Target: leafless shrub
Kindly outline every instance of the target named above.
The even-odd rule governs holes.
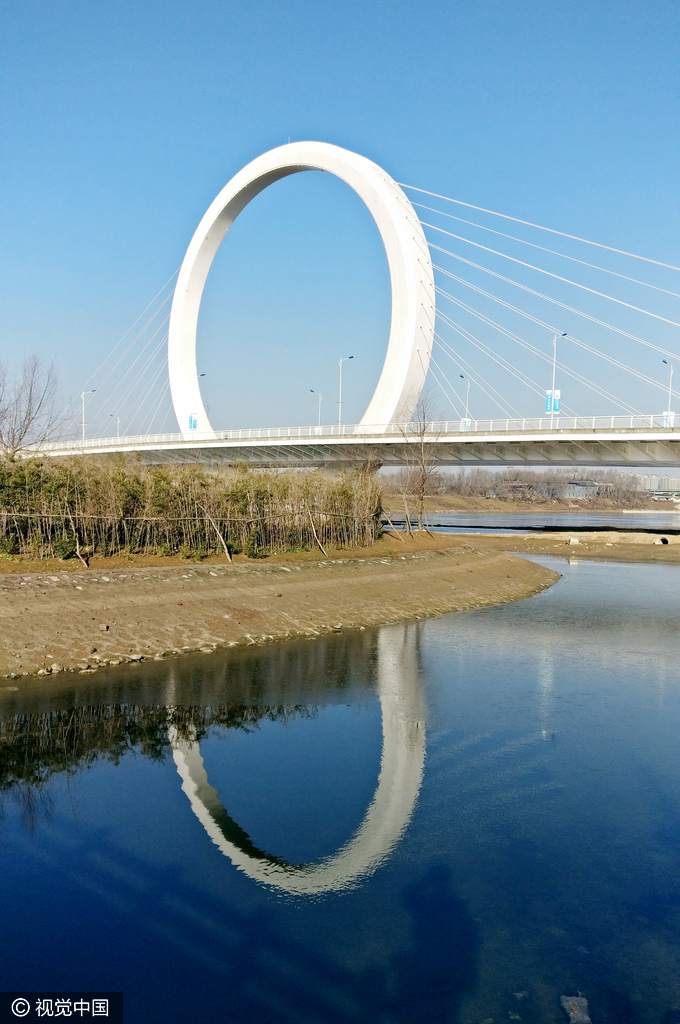
[[[13,459],[32,445],[43,443],[54,430],[58,419],[55,407],[57,383],[54,369],[43,365],[37,356],[25,360],[16,376],[11,376],[6,367],[0,365],[0,449],[8,458]]]
[[[431,491],[431,484],[436,476],[436,456],[432,445],[427,439],[432,439],[431,430],[432,417],[427,396],[419,400],[412,422],[401,428],[406,450],[406,466],[399,478],[407,526],[410,530],[410,517],[407,499],[408,494],[414,495],[416,503],[416,515],[418,529],[424,529],[425,520],[424,513],[426,495]]]

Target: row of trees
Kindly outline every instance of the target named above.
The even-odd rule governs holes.
[[[428,467],[415,465],[408,466],[398,474],[392,486],[393,490],[419,500],[424,491],[429,495],[457,495],[463,497],[492,497],[502,500],[517,500],[541,502],[564,499],[567,482],[587,479],[597,484],[597,492],[593,500],[608,502],[613,505],[627,506],[644,501],[647,496],[637,475],[618,471],[598,471],[594,474],[557,469],[529,471],[515,470],[492,471],[481,468],[472,468],[461,471],[443,471],[432,464]]]
[[[79,556],[85,561],[90,554],[116,555],[123,552],[147,554],[178,554],[198,558],[214,553],[230,554],[242,551],[253,558],[298,549],[371,545],[381,531],[381,490],[372,472],[359,472],[338,476],[319,473],[264,473],[235,468],[212,473],[199,467],[148,467],[124,457],[106,460],[0,460],[0,553],[26,555],[34,558]]]
[[[24,458],[32,445],[40,445],[61,426],[56,409],[56,378],[53,370],[31,357],[14,378],[0,365],[0,554],[20,554],[38,558],[79,556],[85,562],[91,553],[181,554],[198,558],[219,551],[227,557],[242,550],[252,558],[293,549],[358,546],[372,543],[380,532],[381,494],[374,476],[367,472],[335,477],[318,473],[296,474],[253,473],[236,469],[213,474],[197,467],[149,468],[132,459],[51,461]]]

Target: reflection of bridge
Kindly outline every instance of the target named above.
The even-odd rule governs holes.
[[[98,455],[131,452],[139,453],[148,462],[243,462],[256,466],[339,466],[355,464],[404,465],[418,458],[422,443],[429,458],[441,465],[474,465],[663,466],[680,465],[680,426],[668,427],[666,416],[570,417],[483,420],[464,420],[375,427],[346,425],[280,428],[240,429],[191,435],[169,434],[89,440],[85,442],[63,442],[42,446],[43,454],[56,457],[83,454]]]
[[[390,853],[408,825],[421,787],[425,753],[425,714],[418,655],[418,626],[410,624],[384,628],[379,634],[377,650],[377,680],[382,719],[382,750],[379,778],[373,799],[357,832],[339,851],[323,860],[312,864],[294,865],[258,849],[247,834],[229,815],[208,779],[198,742],[182,740],[174,729],[169,732],[173,756],[184,792],[196,817],[215,846],[238,869],[256,881],[290,894],[310,895],[347,889],[378,867]]]

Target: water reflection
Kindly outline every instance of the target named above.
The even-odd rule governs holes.
[[[312,895],[346,889],[374,870],[386,859],[409,823],[422,783],[426,739],[424,703],[418,652],[418,626],[407,625],[383,631],[378,636],[376,675],[382,722],[382,748],[379,778],[375,794],[360,826],[352,838],[334,855],[312,864],[295,865],[258,849],[225,809],[215,788],[210,785],[195,730],[188,735],[171,725],[169,735],[174,761],[191,808],[213,843],[232,864],[254,880],[287,893]]]
[[[161,763],[170,752],[192,811],[217,849],[239,870],[258,882],[291,894],[311,895],[350,888],[376,869],[389,855],[410,821],[423,779],[426,735],[418,624],[404,624],[380,631],[371,650],[365,637],[355,636],[343,644],[298,645],[269,652],[267,658],[237,656],[226,662],[197,662],[193,674],[176,663],[121,680],[117,684],[88,679],[89,698],[103,703],[78,704],[86,692],[65,681],[48,696],[38,690],[21,695],[21,711],[11,714],[13,699],[6,700],[0,720],[0,793],[9,793],[22,805],[25,823],[32,829],[52,808],[45,783],[56,773],[74,774],[104,760],[116,764],[134,751]],[[297,864],[260,850],[224,807],[217,791],[209,782],[200,745],[213,729],[251,730],[265,721],[285,722],[315,716],[321,706],[353,688],[366,661],[373,661],[372,674],[380,706],[382,737],[379,775],[374,795],[355,834],[334,854],[312,863]],[[167,703],[152,705],[137,702],[159,688]],[[228,693],[229,703],[214,699]],[[190,696],[196,702],[180,704]]]
[[[680,515],[678,511],[629,513],[612,511],[599,513],[572,511],[557,513],[546,512],[528,513],[515,513],[511,512],[491,513],[480,512],[470,513],[431,513],[429,527],[451,533],[470,533],[490,531],[501,534],[529,534],[536,531],[557,530],[600,530],[665,531],[672,533],[680,532]]]
[[[109,675],[42,680],[0,697],[0,788],[8,796],[0,829],[0,903],[6,935],[0,977],[4,988],[122,987],[134,1021],[221,1020],[228,992],[230,1021],[275,1020],[292,1024],[514,1020],[537,1024],[561,1019],[560,994],[581,991],[590,999],[592,1019],[613,1024],[659,1024],[680,1008],[677,965],[680,954],[680,587],[677,567],[557,563],[565,579],[529,601],[404,626],[126,668]]]

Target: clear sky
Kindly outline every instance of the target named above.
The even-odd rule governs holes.
[[[161,355],[135,341],[140,358],[132,372],[121,377],[106,354],[176,267],[201,215],[228,178],[259,152],[289,139],[316,138],[347,146],[381,163],[396,179],[680,264],[679,6],[674,0],[426,2],[174,2],[25,2],[3,5],[1,36],[0,359],[10,363],[34,351],[55,362],[65,399],[96,386],[90,405],[93,429],[110,430],[110,412],[120,412],[124,430],[173,426],[146,391],[155,377],[154,397],[163,379]],[[316,415],[311,386],[324,393],[324,421],[334,420],[338,355],[352,353],[358,358],[346,368],[346,420],[358,418],[377,378],[388,331],[389,289],[379,238],[367,213],[346,187],[324,175],[305,174],[280,182],[258,198],[237,221],[211,272],[200,322],[199,351],[209,409],[216,425],[310,422]],[[574,348],[570,363],[645,411],[664,406],[663,395]],[[661,380],[665,371],[657,354],[580,322],[579,335]],[[636,290],[562,262],[559,271],[680,320],[680,301]],[[541,401],[462,341],[459,351],[526,415],[540,413]],[[590,311],[680,353],[677,329],[591,300]],[[478,324],[477,336],[547,385],[548,370]],[[619,411],[579,386],[563,382],[563,400],[582,413]],[[680,276],[623,262],[615,266],[680,292]],[[473,387],[474,415],[500,414],[485,395]],[[526,325],[522,335],[549,351],[550,337]],[[483,243],[517,253],[512,243],[476,234]],[[557,284],[522,278],[567,301]],[[567,248],[552,236],[530,236],[541,244]],[[580,256],[603,263],[607,254],[579,250]],[[587,298],[572,291],[569,298],[585,308]],[[512,224],[484,221],[513,234]],[[441,415],[454,415],[438,395]],[[510,275],[513,267],[486,261]]]

